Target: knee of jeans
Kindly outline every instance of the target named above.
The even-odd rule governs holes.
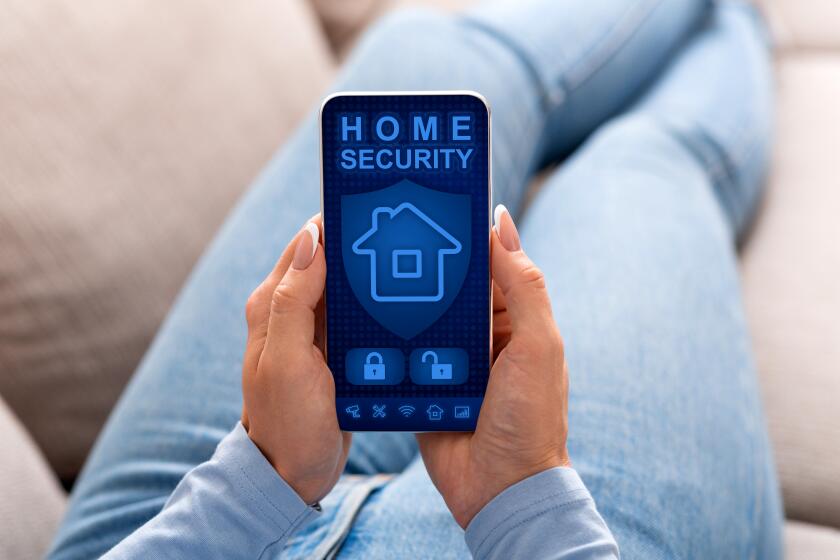
[[[610,153],[610,159],[622,159],[657,158],[667,155],[673,157],[674,155],[685,156],[696,161],[695,155],[682,140],[677,128],[665,120],[651,114],[641,113],[631,113],[613,119],[604,125],[596,132],[591,141],[598,150],[604,150]]]
[[[729,17],[745,17],[749,24],[753,27],[755,32],[765,45],[770,46],[773,44],[773,39],[765,17],[767,11],[762,7],[751,1],[745,0],[729,0],[721,4],[721,10],[725,13],[734,14]]]
[[[381,19],[365,35],[345,67],[341,87],[347,89],[384,90],[431,90],[474,89],[486,94],[486,89],[496,87],[498,73],[508,74],[510,84],[520,79],[521,71],[505,51],[501,51],[482,33],[478,33],[471,27],[462,25],[462,20],[450,14],[432,9],[411,9],[398,11]]]
[[[704,184],[713,184],[712,176],[714,172],[709,155],[701,152],[690,137],[693,133],[680,124],[653,114],[639,112],[617,117],[601,127],[587,143],[586,149],[598,153],[598,161],[607,161],[617,168],[641,171],[648,175],[671,181],[684,182],[687,177],[701,178]]]
[[[602,127],[591,140],[592,148],[602,154],[606,160],[614,162],[619,166],[634,169],[641,169],[648,173],[673,182],[675,188],[685,188],[689,176],[700,180],[697,184],[707,185],[728,223],[728,228],[735,232],[741,228],[749,207],[746,191],[737,185],[742,181],[739,168],[733,168],[724,150],[717,144],[712,136],[705,133],[702,127],[690,121],[682,121],[644,112],[636,112],[617,118]]]

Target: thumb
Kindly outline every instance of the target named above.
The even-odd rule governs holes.
[[[533,335],[539,337],[554,327],[549,298],[546,289],[543,273],[530,259],[522,249],[517,229],[508,210],[501,203],[494,211],[494,231],[491,237],[491,264],[493,281],[503,294],[511,323],[511,337]]]
[[[323,249],[318,243],[320,235],[318,225],[310,221],[298,234],[294,242],[295,249],[291,264],[273,292],[264,353],[268,352],[275,357],[282,359],[282,354],[290,354],[286,357],[300,356],[302,351],[307,351],[314,341],[316,319],[315,310],[324,290],[326,267]],[[285,360],[288,364],[292,360]]]

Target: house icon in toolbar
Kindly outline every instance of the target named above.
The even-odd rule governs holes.
[[[430,420],[435,421],[441,420],[443,416],[443,409],[435,404],[431,404],[426,411]]]

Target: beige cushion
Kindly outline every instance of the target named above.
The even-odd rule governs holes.
[[[42,558],[58,525],[65,506],[65,497],[54,476],[31,439],[1,399],[0,402],[0,488],[0,558],[22,560]]]
[[[332,74],[332,59],[317,22],[306,3],[268,0],[241,2],[194,0],[154,3],[137,0],[8,0],[0,4],[0,311],[0,393],[25,423],[61,477],[74,476],[103,421],[191,267],[239,194],[318,97]]]
[[[475,3],[479,0],[354,0],[350,3],[346,0],[309,0],[321,21],[327,36],[336,53],[339,60],[345,58],[360,34],[372,23],[387,12],[403,8],[418,7],[425,7],[452,12],[461,10]]]
[[[760,7],[770,25],[774,39],[780,48],[789,49],[797,48],[812,49],[840,48],[840,0],[750,0]],[[322,21],[326,32],[336,50],[343,54],[356,36],[364,27],[386,11],[405,6],[432,6],[447,10],[457,10],[475,3],[477,0],[355,0],[351,3],[344,0],[310,0]]]
[[[810,560],[835,559],[840,558],[840,531],[825,527],[798,522],[788,522],[785,526],[785,556],[787,560]]]
[[[778,132],[772,175],[767,199],[743,258],[745,299],[751,324],[768,417],[788,513],[792,518],[840,526],[840,330],[840,131],[840,53],[787,54],[779,61]]]
[[[758,0],[770,24],[774,38],[780,47],[786,49],[817,49],[840,48],[840,2],[836,0]]]
[[[383,12],[389,4],[389,0],[355,0],[351,2],[344,0],[310,0],[313,7],[323,26],[326,36],[335,52],[344,52],[359,32]]]

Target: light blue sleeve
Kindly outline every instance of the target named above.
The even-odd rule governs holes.
[[[537,560],[548,559],[619,559],[618,545],[596,508],[594,501],[576,471],[570,468],[553,468],[534,475],[510,487],[489,502],[473,519],[466,530],[466,542],[473,556],[479,559],[498,559],[525,558]]]
[[[138,558],[170,559],[261,558],[266,549],[280,547],[300,527],[319,513],[314,508],[307,505],[277,473],[250,439],[241,423],[221,441],[211,459],[197,466],[182,479],[160,513],[134,532],[103,557],[109,559]]]

